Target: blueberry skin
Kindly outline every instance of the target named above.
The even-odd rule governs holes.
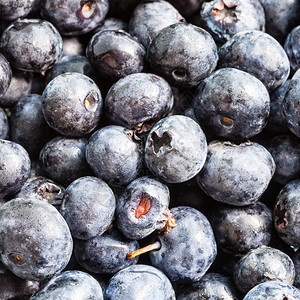
[[[59,31],[63,35],[68,36],[72,36],[81,35],[89,32],[93,30],[98,24],[104,20],[108,12],[109,6],[109,1],[107,0],[84,1],[66,0],[41,0],[40,3],[41,10],[41,14],[43,18],[51,22]]]
[[[206,161],[202,169],[196,178],[199,185],[203,191],[215,200],[220,202],[238,206],[243,206],[251,204],[259,200],[269,184],[275,171],[275,163],[273,158],[266,148],[259,144],[252,141],[236,144],[226,141],[212,141],[208,146],[207,157]]]
[[[284,43],[284,48],[288,56],[290,62],[291,70],[292,72],[296,72],[300,67],[300,25],[291,30],[291,31],[287,36]]]
[[[260,0],[265,12],[266,22],[266,32],[271,35],[281,43],[283,44],[286,37],[292,28],[299,24],[300,3],[296,0],[284,0],[280,1],[268,0]]]
[[[86,240],[101,234],[104,233],[111,224],[115,213],[116,201],[114,194],[110,187],[102,180],[96,177],[90,176],[84,176],[74,181],[67,187],[62,204],[60,208],[60,212],[67,222],[69,226],[72,236],[76,238]]]
[[[11,64],[11,66],[17,69],[32,72],[43,72],[49,69],[61,58],[62,52],[62,39],[56,28],[49,22],[45,20],[35,19],[19,19],[15,21],[7,28],[3,31],[0,41],[0,50]]]
[[[53,79],[59,75],[69,72],[74,72],[83,74],[89,77],[95,81],[96,77],[95,73],[86,56],[80,55],[66,55],[56,63],[47,73],[45,82],[47,84]]]
[[[29,178],[30,174],[31,161],[27,151],[23,147],[17,143],[8,140],[4,140],[0,139],[0,164],[1,168],[0,173],[0,198],[13,194],[19,191],[24,183]]]
[[[299,290],[300,286],[300,250],[299,250],[292,256],[293,264],[294,262],[295,271],[295,275],[294,286],[296,286]]]
[[[240,257],[246,254],[250,249],[254,249],[263,245],[269,245],[271,239],[273,228],[272,212],[266,205],[258,201],[254,204],[242,207],[222,206],[213,212],[212,213],[209,219],[211,223],[218,245],[225,253]]]
[[[200,280],[196,282],[191,285],[185,286],[181,289],[184,290],[177,295],[177,300],[186,300],[207,299],[215,299],[238,300],[239,298],[236,290],[233,283],[232,279],[221,274],[217,273],[206,273]]]
[[[103,102],[100,90],[94,81],[86,75],[73,72],[68,72],[55,77],[46,87],[42,95],[43,109],[44,117],[49,126],[61,134],[72,137],[82,137],[95,129],[99,122],[102,111]]]
[[[30,298],[30,300],[60,300],[69,299],[92,300],[103,300],[103,292],[101,287],[97,280],[88,273],[76,270],[69,271],[65,271],[60,274],[55,276],[33,295]]]
[[[0,98],[2,98],[5,94],[9,87],[11,81],[12,75],[12,71],[9,63],[5,57],[0,53]]]
[[[61,185],[57,183],[50,179],[43,176],[34,176],[29,178],[28,178],[20,190],[15,196],[17,198],[34,199],[47,202],[52,205],[58,209],[62,203],[63,197],[65,193],[65,188]]]
[[[138,262],[138,256],[132,259],[127,258],[127,253],[139,249],[139,245],[137,241],[124,238],[120,233],[115,230],[111,232],[107,232],[101,235],[98,235],[88,240],[76,240],[74,246],[74,252],[77,262],[85,269],[90,272],[102,274],[114,274],[125,268]]]
[[[254,30],[265,31],[265,15],[264,10],[259,0],[246,0],[223,1],[215,0],[208,2],[204,2],[201,7],[200,14],[202,26],[213,36],[216,41],[222,44],[228,41],[232,36],[238,32],[246,30]]]
[[[73,247],[73,243],[70,231],[67,224],[56,208],[46,202],[33,199],[15,198],[0,206],[0,241],[1,259],[4,265],[11,271],[19,277],[24,279],[42,281],[50,278],[64,269],[68,263],[70,259]]]
[[[102,128],[93,133],[88,142],[86,149],[86,158],[88,163],[96,176],[106,181],[109,185],[118,186],[125,186],[142,174],[143,170],[143,151],[139,142],[135,139],[133,131],[117,125],[110,125]]]
[[[170,201],[170,195],[168,187],[166,185],[155,179],[147,176],[143,176],[136,179],[129,184],[117,199],[116,214],[116,224],[124,236],[131,239],[141,239],[149,235],[157,229],[162,229],[165,225],[165,221],[167,221],[168,217],[165,213],[167,212]]]
[[[249,73],[255,76],[262,81],[268,90],[271,91],[278,87],[286,81],[289,75],[290,69],[290,64],[286,53],[278,41],[268,34],[264,32],[255,30],[246,30],[236,34],[224,44],[223,44],[218,53],[219,57],[219,61],[218,68],[233,67]]]
[[[33,7],[35,0],[2,0],[0,4],[0,18],[4,20],[13,21],[19,18],[23,18],[27,16],[29,14]]]
[[[290,182],[285,185],[278,195],[275,204],[273,211],[274,223],[275,228],[281,239],[289,245],[297,247],[300,247],[300,204],[299,206],[300,180],[298,179]]]
[[[162,119],[155,124],[148,135],[145,146],[145,162],[150,171],[158,178],[170,183],[178,183],[186,181],[195,176],[201,169],[204,165],[207,153],[207,143],[205,135],[198,123],[188,117],[180,115],[174,115]]]
[[[289,78],[287,81],[270,93],[270,112],[266,129],[276,134],[284,134],[289,132],[282,110],[282,103],[288,88],[290,82]]]
[[[150,265],[139,264],[128,267],[118,272],[111,278],[107,287],[104,292],[104,300],[146,300],[150,299],[163,300],[174,300],[176,299],[174,290],[171,283],[164,273]]]
[[[282,103],[282,110],[285,120],[290,131],[298,137],[300,137],[300,128],[299,124],[300,120],[299,116],[298,111],[300,104],[300,70],[298,70],[293,76],[290,81],[288,88]]]
[[[155,1],[151,0],[141,2],[137,7],[136,7],[131,16],[129,23],[129,32],[132,36],[136,36],[142,45],[147,49],[151,41],[156,35],[162,29],[177,22],[183,18],[176,8],[168,2],[164,0]]]
[[[170,84],[172,86],[183,88],[195,86],[215,69],[218,61],[217,47],[212,37],[208,32],[201,28],[184,22],[180,22],[163,28],[153,39],[150,44],[147,53],[147,59],[153,72],[165,78]]]
[[[30,94],[33,83],[33,74],[28,72],[21,71],[16,69],[14,69],[12,73],[12,77],[8,88],[5,94],[1,97],[0,98],[0,106],[2,107],[6,107],[10,108],[14,106],[19,102],[21,97]]]
[[[70,138],[61,136],[57,136],[44,145],[40,152],[39,159],[41,161],[42,167],[45,172],[49,178],[61,184],[65,185],[69,184],[76,179],[83,176],[91,175],[92,173],[90,169],[86,160],[85,153],[87,144],[87,140],[82,138]]]
[[[26,96],[21,96],[16,104],[11,111],[11,114],[9,119],[10,129],[10,139],[15,142],[23,146],[32,157],[37,156],[44,145],[52,138],[56,135],[56,132],[49,127],[44,118],[42,110],[42,96],[37,94],[29,94]]]
[[[93,31],[93,34],[107,30],[116,30],[127,31],[128,33],[128,23],[121,19],[112,17],[106,17],[101,24],[96,27]]]
[[[171,88],[166,80],[159,76],[149,73],[135,73],[137,74],[132,74],[118,80],[109,90],[104,102],[104,110],[107,117],[112,123],[131,129],[146,131],[151,130],[151,125],[167,115],[173,107],[174,99]]]
[[[300,172],[300,140],[293,135],[279,135],[275,136],[269,141],[267,149],[271,154],[274,159],[276,165],[276,169],[274,175],[272,179],[276,182],[280,184],[284,185],[293,180],[299,178]]]
[[[261,300],[282,300],[280,299],[289,300],[296,300],[300,298],[300,290],[296,288],[293,285],[286,283],[281,282],[276,280],[272,281],[269,281],[259,284],[253,288],[247,293],[243,299],[244,300],[254,300],[252,299]]]
[[[133,37],[127,32],[115,30],[105,30],[107,31],[98,32],[92,36],[91,40],[90,40],[86,49],[86,56],[97,73],[102,77],[115,81],[130,74],[142,72],[144,68],[146,52],[144,47]]]
[[[201,82],[196,91],[194,99],[194,108],[195,114],[200,123],[215,136],[225,138],[229,140],[238,141],[250,138],[262,131],[267,122],[270,110],[270,99],[269,94],[263,83],[255,77],[250,74],[234,68],[224,68],[213,72]]]
[[[8,132],[9,128],[8,119],[5,113],[5,112],[1,107],[0,110],[0,139],[6,139]]]
[[[233,277],[236,288],[240,291],[245,294],[251,289],[257,285],[263,282],[273,280],[275,279],[292,285],[294,281],[295,275],[295,270],[294,265],[292,259],[288,255],[281,251],[277,249],[263,246],[258,248],[250,250],[248,253],[241,258],[235,267]]]
[[[207,271],[215,259],[217,254],[217,247],[216,242],[212,228],[207,218],[199,211],[191,207],[185,206],[180,206],[170,209],[170,211],[175,220],[177,226],[167,233],[163,233],[158,236],[161,246],[159,250],[150,252],[150,256],[151,264],[164,272],[172,282],[176,282],[189,283],[199,281]]]

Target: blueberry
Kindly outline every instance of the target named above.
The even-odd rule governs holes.
[[[275,281],[269,281],[262,283],[259,284],[253,288],[247,293],[243,299],[244,300],[271,300],[275,299],[292,300],[296,300],[300,298],[300,290],[296,288],[292,285],[287,283],[281,282],[277,280]]]
[[[213,228],[218,246],[225,252],[237,256],[242,256],[250,250],[263,245],[269,245],[272,235],[273,227],[272,212],[266,205],[258,201],[254,204],[242,207],[222,206],[212,212],[209,219]]]
[[[5,112],[1,107],[0,109],[0,139],[5,139],[7,136],[9,128],[8,119]]]
[[[288,182],[282,189],[278,195],[275,204],[273,211],[274,217],[274,224],[277,232],[282,240],[291,246],[300,247],[300,204],[299,206],[300,181],[299,179]]]
[[[161,246],[159,250],[150,252],[151,264],[164,272],[169,278],[173,282],[191,283],[200,280],[208,270],[215,259],[217,254],[217,248],[215,239],[211,225],[205,216],[199,211],[193,208],[186,206],[178,206],[170,210],[170,212],[174,218],[177,226],[167,233],[161,233],[158,237]]]
[[[49,127],[44,118],[42,110],[42,96],[37,94],[29,94],[26,96],[21,96],[16,104],[11,111],[11,115],[9,119],[10,129],[10,139],[15,142],[23,146],[31,156],[37,156],[44,145],[52,138],[56,135],[56,132]]]
[[[0,18],[4,20],[14,21],[15,20],[19,18],[23,18],[27,16],[33,8],[33,6],[35,2],[35,0],[21,0],[23,1],[17,0],[1,0],[0,5]]]
[[[270,92],[285,82],[289,76],[290,68],[290,64],[286,53],[278,41],[268,34],[261,31],[253,30],[246,30],[236,34],[224,44],[222,46],[219,50],[219,68],[231,67],[236,68],[249,73],[255,76],[263,82]]]
[[[93,133],[88,142],[86,149],[86,160],[97,177],[101,178],[111,185],[118,186],[123,186],[128,184],[142,174],[143,170],[143,153],[140,142],[135,137],[133,131],[117,125],[110,125],[102,128]]]
[[[61,185],[48,178],[41,176],[35,176],[28,178],[20,190],[14,197],[20,198],[31,199],[35,199],[47,202],[49,203],[58,209],[62,203],[63,197],[65,193],[65,188]]]
[[[211,33],[215,40],[222,44],[229,40],[232,36],[238,32],[246,30],[256,30],[265,31],[265,15],[264,10],[259,0],[235,0],[227,1],[214,0],[208,2],[206,1],[202,4],[200,12],[202,26]]]
[[[296,72],[300,67],[300,49],[299,51],[300,45],[300,25],[296,27],[295,26],[287,36],[284,43],[284,48],[289,58],[291,69],[292,72]]]
[[[281,251],[274,248],[262,246],[258,248],[251,250],[240,259],[235,268],[234,275],[234,281],[236,288],[240,291],[245,294],[251,289],[257,285],[263,282],[276,279],[289,284],[293,284],[295,275],[295,270],[294,265],[292,259],[288,255]]]
[[[98,32],[94,34],[88,44],[86,51],[86,55],[91,64],[100,76],[111,80],[115,81],[130,74],[142,72],[144,68],[146,51],[142,45],[133,37],[127,32],[115,30],[105,30],[107,31]]]
[[[132,36],[136,36],[146,49],[152,40],[160,30],[164,28],[177,22],[183,18],[174,6],[173,6],[168,2],[164,0],[152,1],[154,0],[150,0],[146,1],[143,1],[136,7],[131,16],[129,23],[129,32]]]
[[[191,285],[186,285],[182,287],[181,292],[177,295],[177,300],[186,300],[207,299],[218,299],[235,300],[239,300],[238,294],[234,286],[232,279],[228,277],[218,273],[206,273],[199,281],[195,282]]]
[[[69,299],[92,300],[103,300],[103,292],[101,287],[97,280],[88,273],[76,270],[69,271],[65,271],[60,274],[55,276],[49,281],[30,298],[30,300],[60,300]]]
[[[61,184],[65,185],[69,184],[76,179],[83,176],[91,175],[92,173],[90,169],[86,160],[85,153],[87,144],[87,140],[82,138],[70,138],[61,136],[57,136],[44,145],[40,152],[39,156],[43,169],[49,178]]]
[[[154,73],[155,73],[163,77],[173,86],[184,88],[195,86],[199,84],[205,77],[215,69],[218,61],[217,47],[213,39],[209,33],[202,28],[183,22],[179,22],[164,28],[157,34],[151,42],[147,54],[147,59]]]
[[[5,94],[9,87],[11,81],[12,75],[12,71],[9,63],[5,57],[0,53],[0,98],[2,98]]]
[[[49,126],[56,130],[60,134],[73,137],[82,137],[93,131],[95,129],[99,122],[102,111],[102,98],[100,90],[93,80],[87,76],[83,74],[72,72],[68,72],[55,77],[46,87],[43,93],[43,112],[45,119]]]
[[[56,28],[49,22],[45,20],[35,19],[18,19],[12,23],[8,28],[6,28],[1,37],[0,44],[0,50],[6,57],[13,67],[21,70],[35,72],[42,72],[51,68],[60,58],[62,54],[62,39]]]
[[[62,35],[72,35],[72,36],[84,34],[94,29],[99,23],[103,21],[108,11],[109,7],[109,0],[90,0],[85,1],[67,0],[40,0],[41,13],[43,18],[49,21],[59,30]]]
[[[207,159],[202,169],[196,178],[199,185],[207,194],[215,200],[220,202],[238,206],[242,206],[251,204],[257,201],[262,195],[268,186],[275,171],[275,163],[270,153],[260,144],[252,142],[247,142],[236,144],[226,141],[211,141],[208,146]]]
[[[107,287],[104,293],[104,300],[146,300],[150,299],[163,300],[174,300],[176,299],[174,290],[168,278],[159,270],[151,266],[142,264],[130,266],[122,270],[117,273],[111,278]]]
[[[201,124],[208,130],[216,136],[232,140],[241,140],[250,138],[262,131],[267,122],[270,110],[270,99],[268,91],[260,80],[250,74],[234,68],[223,68],[212,73],[202,81],[197,89],[194,100],[194,108],[195,114]]]
[[[138,257],[131,259],[127,259],[127,253],[138,249],[139,245],[137,241],[124,238],[116,229],[111,232],[106,232],[102,235],[98,235],[88,240],[76,240],[74,246],[74,251],[77,262],[85,269],[90,272],[104,274],[114,274],[125,268],[137,263]]]
[[[58,273],[64,269],[69,261],[72,253],[73,244],[69,228],[64,219],[54,207],[46,202],[33,199],[15,198],[0,207],[0,245],[1,259],[4,265],[11,271],[19,277],[30,280],[36,280],[40,281],[51,278],[54,274]]]
[[[116,214],[116,223],[119,229],[127,238],[134,239],[141,239],[151,234],[154,230],[163,228],[168,218],[168,208],[170,200],[169,190],[167,186],[155,179],[147,176],[143,176],[136,179],[129,184],[117,199]]]
[[[300,121],[298,111],[298,109],[300,105],[300,70],[298,70],[293,76],[291,79],[284,98],[282,104],[282,110],[285,120],[290,131],[298,137],[300,137],[300,127],[299,125]]]
[[[1,174],[0,181],[0,198],[10,195],[12,195],[20,190],[22,186],[29,177],[30,173],[30,166],[31,162],[27,151],[23,147],[17,143],[7,140],[0,140],[0,164],[1,168],[0,173]]]
[[[180,115],[174,115],[162,119],[155,124],[148,135],[145,146],[145,163],[151,172],[160,179],[170,183],[177,183],[187,181],[196,175],[204,165],[207,153],[207,143],[205,135],[198,123],[188,117]]]
[[[165,81],[162,77],[149,73],[135,73],[137,74],[132,74],[118,80],[109,90],[104,102],[104,110],[107,117],[112,123],[123,126],[130,129],[135,129],[139,131],[149,131],[154,123],[169,113],[173,106],[174,99],[172,91],[167,81]]]
[[[116,200],[112,190],[104,181],[96,177],[90,176],[84,176],[75,180],[67,187],[61,207],[60,212],[67,222],[73,237],[80,239],[86,240],[101,234],[104,233],[111,224],[113,219],[116,205]]]
[[[271,154],[274,159],[276,165],[276,169],[273,178],[274,181],[280,184],[284,185],[293,180],[299,178],[300,170],[300,142],[298,138],[293,135],[279,135],[275,136],[269,141],[267,149]]]

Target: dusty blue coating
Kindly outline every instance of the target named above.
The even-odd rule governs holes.
[[[69,261],[72,253],[73,243],[70,231],[67,224],[56,208],[46,202],[34,199],[14,198],[0,207],[0,246],[1,260],[5,266],[17,276],[29,280],[45,280],[60,272],[65,268]]]
[[[107,287],[104,293],[104,300],[147,300],[151,299],[160,300],[176,300],[175,292],[169,279],[159,270],[149,265],[137,264],[126,268],[120,271],[111,278]]]
[[[12,21],[17,19],[18,18],[23,18],[28,15],[34,6],[35,0],[2,0],[0,4],[0,18],[4,20],[7,20]]]
[[[292,29],[290,33],[287,36],[284,43],[284,48],[289,58],[292,72],[296,72],[300,67],[300,25]]]
[[[100,285],[94,277],[87,273],[82,271],[73,270],[71,271],[65,271],[60,274],[55,276],[33,295],[30,298],[30,300],[64,300],[69,299],[92,300],[103,300],[103,293],[102,289]]]
[[[145,146],[145,162],[147,166],[154,175],[160,179],[170,183],[178,183],[186,181],[197,175],[204,165],[207,154],[207,143],[205,135],[199,124],[189,117],[181,115],[174,115],[163,118],[154,125],[148,135]]]
[[[5,94],[8,89],[9,86],[12,78],[12,71],[9,63],[5,57],[0,53],[0,98],[2,98]]]
[[[0,139],[6,139],[8,133],[9,127],[8,123],[8,119],[6,115],[4,110],[1,107],[0,109]]]
[[[167,213],[170,200],[169,188],[166,185],[155,179],[147,176],[143,176],[138,178],[130,183],[122,193],[117,200],[116,215],[116,223],[119,229],[127,238],[134,239],[141,239],[149,235],[157,229],[161,229],[163,228],[168,217]],[[147,210],[140,215],[138,210],[139,204]],[[148,201],[146,203],[142,201]]]
[[[189,283],[199,281],[207,271],[215,259],[217,254],[217,247],[216,242],[212,228],[206,217],[199,211],[191,207],[185,206],[180,206],[170,209],[170,211],[175,220],[177,226],[168,233],[161,233],[158,237],[162,247],[158,250],[150,253],[151,264],[164,272],[172,282],[178,282]]]
[[[196,177],[199,185],[207,194],[215,200],[224,203],[232,205],[241,206],[248,205],[256,202],[262,195],[268,186],[275,171],[275,163],[273,158],[266,148],[257,143],[249,141],[238,144],[232,143],[228,141],[211,141],[208,146],[207,159],[201,171]]]
[[[88,163],[97,177],[101,178],[111,185],[120,186],[124,186],[128,184],[133,180],[140,176],[143,169],[143,151],[139,142],[135,139],[133,131],[117,125],[108,125],[100,129],[93,133],[88,142],[86,149],[86,158]]]
[[[279,281],[266,281],[268,282],[261,283],[256,286],[249,291],[242,300],[254,300],[252,299],[259,300],[296,300],[300,299],[300,290],[290,284],[281,282]]]
[[[233,276],[234,282],[238,290],[245,294],[251,289],[258,284],[266,281],[275,280],[275,279],[292,285],[294,281],[295,275],[295,271],[294,264],[292,260],[288,255],[278,249],[262,246],[251,250],[240,259],[236,265]]]
[[[113,192],[106,182],[99,178],[92,176],[86,176],[78,178],[67,187],[62,204],[60,208],[60,212],[67,222],[73,237],[80,239],[86,240],[101,234],[105,232],[107,228],[111,225],[115,212],[116,200]]]

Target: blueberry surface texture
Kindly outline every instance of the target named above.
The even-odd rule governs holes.
[[[153,72],[163,77],[169,82],[171,86],[186,88],[198,85],[202,79],[203,79],[216,68],[218,59],[217,48],[216,44],[211,35],[205,30],[199,27],[183,22],[179,22],[164,28],[154,37],[149,46],[147,53],[147,59]]]
[[[19,18],[23,18],[27,16],[33,8],[35,0],[2,0],[0,3],[0,19],[1,19],[9,21],[13,21]]]
[[[291,71],[296,72],[300,67],[300,25],[294,28],[291,31],[287,36],[284,43],[284,48],[288,56],[290,61]]]
[[[0,97],[1,99],[6,92],[9,87],[11,81],[12,75],[12,71],[9,63],[5,57],[0,53]]]

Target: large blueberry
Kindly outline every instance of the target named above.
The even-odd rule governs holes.
[[[4,265],[15,274],[22,278],[32,280],[43,280],[48,279],[65,268],[69,261],[71,256],[73,245],[71,234],[67,224],[58,211],[51,205],[43,201],[33,199],[15,198],[0,206],[0,245],[1,259]]]
[[[219,50],[219,68],[232,67],[245,71],[255,76],[263,82],[270,92],[285,82],[289,76],[290,68],[289,60],[286,53],[281,45],[270,35],[261,31],[255,30],[246,30],[236,34],[224,44],[222,46]]]
[[[196,86],[203,79],[215,69],[218,61],[217,47],[212,37],[208,32],[201,28],[184,22],[179,22],[164,28],[154,37],[149,46],[147,54],[147,58],[153,72],[165,78],[172,86],[182,87],[189,87]]]
[[[143,151],[142,146],[138,140],[134,137],[134,133],[133,131],[117,125],[109,125],[97,130],[90,138],[86,150],[86,158],[88,163],[96,175],[104,180],[109,184],[119,186],[123,186],[128,184],[142,174],[143,170]]]
[[[284,43],[284,48],[289,58],[290,62],[291,69],[294,73],[295,72],[300,68],[300,25],[296,27],[287,35],[287,36]]]
[[[15,20],[19,18],[23,18],[27,16],[33,8],[34,4],[37,1],[33,0],[1,0],[0,3],[0,18],[4,20],[7,20],[11,21]]]
[[[100,119],[102,108],[102,98],[100,90],[93,80],[87,76],[83,74],[72,72],[67,72],[56,77],[50,82],[48,84],[44,90],[42,97],[43,105],[43,114],[48,125],[63,135],[78,137],[86,135],[96,128]]]
[[[103,292],[101,287],[97,280],[88,273],[76,270],[69,271],[65,271],[60,274],[55,276],[49,281],[33,295],[29,300],[64,300],[69,299],[92,300],[103,300]]]
[[[238,206],[248,205],[258,200],[262,195],[268,186],[275,171],[275,163],[270,153],[260,144],[252,142],[247,142],[236,144],[226,141],[212,141],[208,146],[208,150],[206,162],[197,177],[197,181],[200,187],[211,197],[217,201]]]
[[[104,233],[111,224],[114,216],[116,204],[116,200],[112,190],[104,181],[96,177],[90,176],[85,176],[79,178],[71,183],[67,188],[64,197],[60,210],[60,212],[67,222],[73,237],[86,240],[101,234]]]
[[[62,52],[62,39],[56,28],[48,21],[39,19],[18,19],[12,23],[6,28],[1,37],[0,46],[1,51],[11,64],[15,68],[26,71],[37,72],[42,72],[49,69],[60,59]]]
[[[141,264],[130,266],[118,272],[111,278],[107,287],[104,292],[104,300],[147,300],[151,299],[162,300],[174,300],[176,299],[174,290],[171,283],[165,274],[152,266]]]
[[[194,102],[194,108],[195,114],[199,121],[205,128],[218,137],[225,138],[231,140],[238,140],[247,139],[259,133],[266,125],[270,110],[270,99],[269,94],[263,83],[255,77],[243,71],[232,68],[223,68],[212,73],[201,82],[196,92]]]
[[[83,1],[69,0],[40,0],[41,13],[43,18],[49,21],[59,30],[62,35],[81,35],[91,31],[105,18],[109,8],[109,0],[87,0]]]
[[[5,94],[9,87],[11,81],[12,75],[12,71],[8,61],[7,60],[0,52],[0,98],[2,98]]]
[[[204,165],[207,153],[207,143],[205,135],[198,123],[188,117],[180,115],[174,115],[162,119],[155,124],[148,135],[145,146],[145,163],[152,173],[159,178],[167,182],[176,183],[187,181],[196,175]]]
[[[123,126],[130,129],[136,129],[139,131],[146,131],[150,130],[152,125],[169,113],[173,106],[174,99],[172,91],[167,81],[165,81],[162,77],[149,73],[135,73],[120,79],[109,90],[104,103],[104,110],[108,119],[115,124]]]

